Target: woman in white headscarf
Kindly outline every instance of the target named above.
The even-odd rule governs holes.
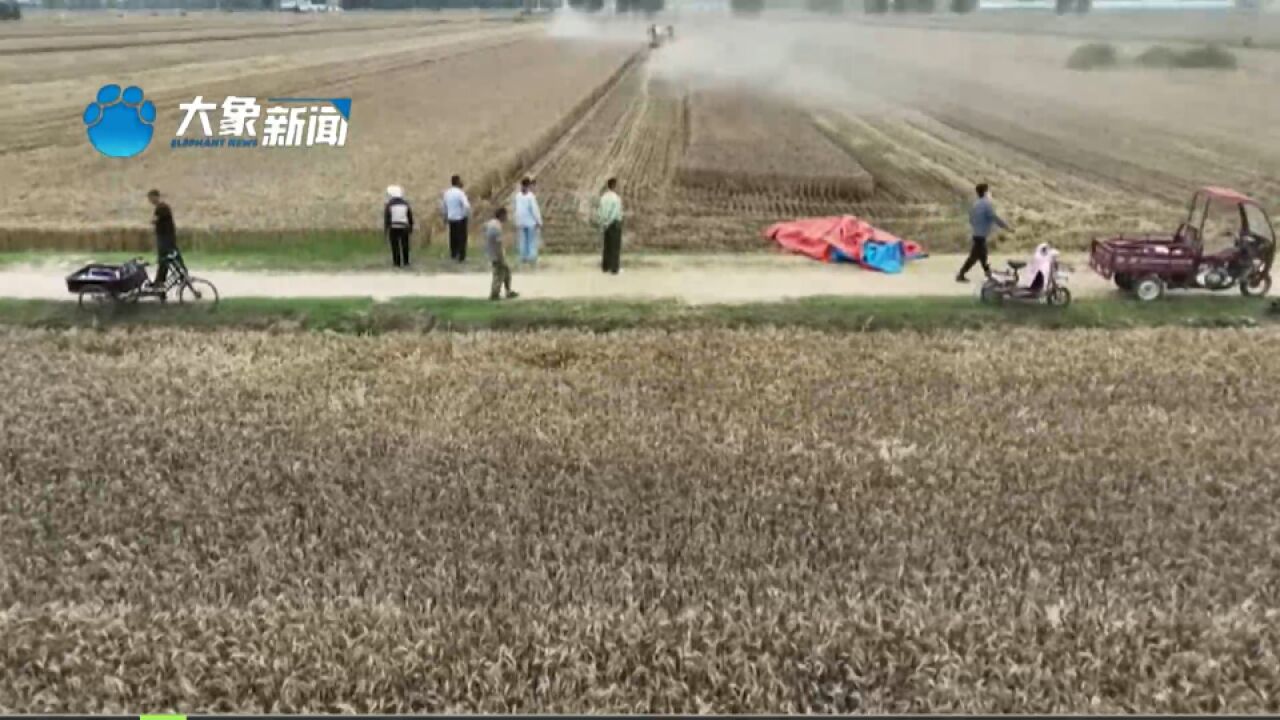
[[[1035,292],[1042,292],[1050,279],[1058,252],[1047,243],[1041,243],[1036,249],[1028,265],[1029,289]]]
[[[411,209],[404,197],[404,189],[397,185],[390,185],[385,192],[387,197],[384,208],[384,229],[391,247],[393,263],[394,267],[408,267],[410,240],[414,222]]]

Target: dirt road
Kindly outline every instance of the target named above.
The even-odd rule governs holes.
[[[525,298],[608,298],[675,299],[693,304],[752,302],[827,295],[890,297],[976,295],[979,272],[970,273],[975,282],[963,286],[952,279],[962,258],[954,255],[935,256],[915,262],[901,275],[886,275],[847,265],[825,265],[801,258],[772,255],[737,256],[729,255],[660,256],[625,258],[623,272],[615,277],[600,273],[595,256],[547,257],[538,271],[515,270],[515,288]],[[320,272],[279,273],[230,270],[212,270],[198,273],[216,283],[223,297],[307,297],[366,296],[381,300],[405,296],[483,297],[488,289],[489,274],[479,270],[454,273],[373,272],[343,274]],[[55,265],[14,267],[0,272],[0,297],[40,299],[67,299],[64,277],[71,268]],[[1076,298],[1107,293],[1110,285],[1092,273],[1078,272],[1069,284]],[[1071,257],[1067,261],[1084,270],[1083,258]]]

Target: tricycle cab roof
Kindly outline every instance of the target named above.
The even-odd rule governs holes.
[[[1197,191],[1193,196],[1188,208],[1188,214],[1186,220],[1175,235],[1175,239],[1182,239],[1184,230],[1190,230],[1194,233],[1192,239],[1197,245],[1202,241],[1201,232],[1212,207],[1230,206],[1238,211],[1242,227],[1250,229],[1255,236],[1265,240],[1273,246],[1276,240],[1276,234],[1267,211],[1259,202],[1236,190],[1215,186],[1206,186]]]
[[[1245,195],[1235,190],[1223,187],[1207,186],[1200,189],[1195,195],[1204,195],[1214,200],[1227,203],[1238,204],[1246,204],[1260,207],[1260,203]]]

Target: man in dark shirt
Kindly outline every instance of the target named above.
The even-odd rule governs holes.
[[[988,260],[988,240],[995,232],[998,227],[1013,234],[1014,230],[996,213],[989,192],[988,183],[981,183],[974,187],[978,198],[970,210],[969,219],[971,230],[971,249],[956,278],[957,282],[967,283],[966,273],[976,264],[981,264],[985,275],[991,277],[991,271]]]
[[[162,288],[166,280],[170,266],[180,260],[180,255],[176,241],[176,227],[170,206],[161,199],[160,191],[153,189],[148,192],[148,199],[154,207],[153,223],[156,235],[157,261],[157,271],[152,286],[156,288]]]

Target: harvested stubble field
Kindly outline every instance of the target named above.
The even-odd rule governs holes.
[[[34,38],[4,38],[1,48],[47,42],[34,64],[23,55],[0,55],[0,82],[22,96],[0,115],[0,144],[6,202],[0,208],[0,246],[111,246],[126,242],[145,245],[146,209],[140,193],[155,186],[169,193],[184,229],[218,236],[378,227],[383,187],[398,182],[429,212],[451,173],[462,173],[477,198],[493,193],[542,153],[605,86],[635,49],[624,46],[548,39],[540,26],[420,13],[328,18],[271,32],[273,17],[265,14],[263,26],[235,25],[245,37],[227,39],[232,30],[213,28],[196,35],[178,30],[134,33],[131,47],[98,47],[77,34],[65,38],[59,25]],[[352,97],[352,124],[346,147],[290,151],[169,149],[166,136],[138,158],[123,162],[98,156],[86,144],[78,117],[100,83],[129,82],[144,88],[159,110],[157,128],[171,134],[181,120],[178,104],[199,94],[219,100],[223,95]],[[503,102],[521,111],[503,112]]]
[[[0,406],[0,638],[2,711],[534,711],[1273,711],[1280,697],[1280,478],[1267,453],[1280,417],[1280,332],[1168,330],[835,335],[778,330],[352,337],[257,333],[3,331],[0,360],[16,393]]]
[[[1280,165],[1273,125],[1259,126],[1247,118],[1276,115],[1266,101],[1280,77],[1280,58],[1266,51],[1241,51],[1241,70],[1193,74],[1123,70],[1083,78],[1062,67],[1080,41],[1035,34],[1024,37],[987,31],[964,20],[965,33],[906,27],[823,24],[788,17],[759,23],[682,23],[680,40],[651,54],[561,146],[536,166],[541,194],[549,200],[548,247],[584,249],[597,241],[582,222],[603,177],[619,174],[628,208],[629,241],[637,246],[729,250],[761,248],[760,229],[782,218],[853,212],[937,251],[960,250],[968,243],[963,219],[975,181],[991,181],[1003,212],[1021,231],[1014,244],[1028,245],[1047,240],[1067,249],[1083,249],[1093,236],[1118,232],[1170,230],[1181,217],[1189,193],[1200,184],[1225,184],[1243,189],[1273,207],[1280,203]],[[870,195],[852,200],[799,191],[782,176],[812,172],[815,162],[862,167],[873,181]],[[689,88],[701,88],[739,111],[721,113],[714,123],[700,124],[722,137],[750,136],[750,142],[698,142],[695,117],[702,94]],[[1108,37],[1147,37],[1143,17],[1107,19]],[[1210,17],[1201,22],[1206,33],[1225,31],[1235,19]],[[806,138],[804,159],[779,151],[792,138]],[[707,182],[692,185],[683,182],[692,166],[708,168]],[[1212,108],[1234,104],[1236,97],[1249,107],[1241,114],[1221,114]],[[740,181],[755,172],[758,184]]]
[[[1280,49],[1280,12],[1179,11],[1175,12],[1095,12],[1081,16],[1072,15],[1059,17],[1047,12],[987,12],[958,16],[941,13],[934,15],[901,15],[859,18],[868,25],[925,28],[934,30],[1064,37],[1086,39],[1205,43],[1237,47]]]
[[[1005,212],[1029,238],[1049,240],[1065,247],[1084,247],[1093,235],[1123,231],[1171,230],[1182,217],[1192,189],[1205,184],[1222,184],[1246,191],[1273,209],[1280,204],[1280,158],[1275,127],[1259,127],[1239,115],[1225,116],[1212,108],[1245,96],[1244,116],[1275,116],[1275,108],[1261,99],[1280,81],[1280,55],[1267,51],[1241,51],[1242,70],[1234,72],[1150,72],[1135,68],[1091,75],[1072,72],[1063,63],[1080,42],[1058,38],[900,30],[899,43],[876,49],[861,41],[830,40],[831,58],[842,58],[842,68],[875,67],[875,73],[851,70],[860,87],[905,109],[871,118],[847,112],[832,123],[889,197],[902,197],[926,213],[953,218],[968,199],[970,180],[989,179]],[[912,42],[930,47],[930,53],[902,52]],[[952,228],[952,242],[963,243],[964,227]],[[950,199],[939,190],[948,184],[955,191]]]
[[[1082,77],[1063,66],[1079,40],[1043,36],[824,23],[792,19],[771,19],[768,25],[733,23],[682,26],[681,40],[652,56],[654,78],[732,89],[758,77],[752,87],[814,111],[833,163],[850,156],[873,177],[874,193],[860,201],[830,202],[773,187],[733,192],[726,183],[714,188],[680,187],[662,202],[664,227],[679,229],[660,238],[640,237],[638,243],[683,241],[695,246],[734,249],[759,247],[758,230],[780,218],[851,211],[937,251],[962,249],[967,241],[963,219],[975,181],[991,181],[1004,214],[1022,230],[1014,242],[1029,245],[1045,239],[1065,248],[1083,249],[1093,236],[1115,232],[1172,230],[1193,189],[1202,184],[1222,184],[1244,189],[1272,208],[1280,204],[1280,159],[1274,123],[1260,126],[1248,118],[1276,116],[1268,100],[1280,76],[1280,56],[1268,51],[1240,51],[1240,71],[1187,73],[1125,70]],[[1108,33],[1118,38],[1143,36],[1143,17],[1108,20]],[[752,162],[769,154],[771,143],[762,142],[725,166]],[[799,125],[774,122],[777,139],[809,132]],[[1247,107],[1242,113],[1222,114],[1213,108],[1234,104],[1238,97]],[[721,124],[729,134],[756,121],[748,117]],[[1206,33],[1231,20],[1210,17],[1201,23]],[[736,97],[754,111],[771,104]]]

